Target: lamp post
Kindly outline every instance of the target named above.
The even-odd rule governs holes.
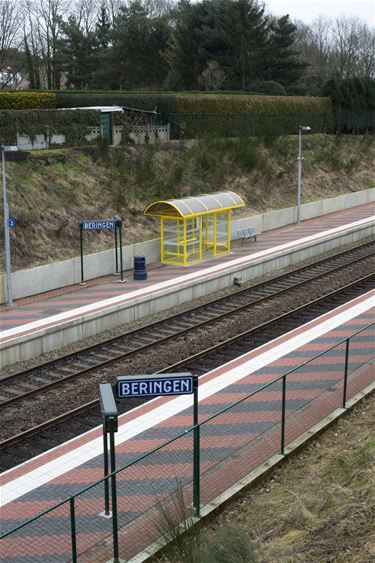
[[[298,163],[298,176],[297,199],[297,212],[296,221],[298,225],[300,223],[301,201],[302,177],[302,159],[303,161],[302,152],[302,131],[309,131],[312,129],[308,126],[299,125],[299,132],[298,159],[297,157]]]
[[[5,250],[6,265],[7,285],[7,295],[8,305],[11,306],[13,305],[13,298],[12,287],[11,270],[10,247],[9,217],[9,208],[7,200],[6,178],[5,163],[5,151],[16,151],[18,150],[17,146],[6,146],[0,145],[0,149],[2,156],[2,179],[4,218],[4,228]]]

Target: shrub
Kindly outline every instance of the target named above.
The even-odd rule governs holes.
[[[285,87],[279,83],[275,81],[262,81],[258,80],[253,82],[249,85],[248,90],[251,92],[261,93],[269,95],[280,96],[286,96],[287,94]]]
[[[56,96],[54,93],[44,92],[0,92],[0,110],[15,110],[38,109],[52,109],[56,107]]]
[[[340,133],[365,133],[371,131],[375,131],[375,80],[370,78],[359,78],[355,77],[341,80],[337,79],[331,79],[327,81],[324,87],[324,93],[331,97],[334,112],[335,122],[335,132]]]
[[[254,552],[248,535],[245,530],[230,524],[226,524],[221,528],[217,530],[215,534],[210,537],[206,536],[201,542],[199,555],[195,561],[202,563],[256,563],[256,557]]]

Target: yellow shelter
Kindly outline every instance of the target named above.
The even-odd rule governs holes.
[[[158,201],[149,205],[143,213],[147,216],[159,216],[161,223],[161,262],[170,264],[185,265],[201,261],[204,252],[211,252],[212,256],[216,256],[230,252],[230,213],[232,209],[243,207],[245,203],[240,196],[230,191],[229,191],[172,200]]]

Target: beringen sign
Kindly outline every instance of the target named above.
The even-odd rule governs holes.
[[[117,225],[117,221],[113,220],[87,220],[81,222],[81,226],[82,230],[94,230],[111,229],[115,229]]]
[[[117,390],[119,398],[146,396],[158,396],[173,395],[192,394],[194,390],[194,376],[190,373],[177,373],[164,376],[153,375],[149,376],[139,376],[117,377]]]

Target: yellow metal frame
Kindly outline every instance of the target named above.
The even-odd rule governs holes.
[[[184,202],[185,207],[190,211],[189,215],[182,215],[176,206],[168,202],[161,201],[154,204],[166,204],[170,206],[168,213],[166,208],[154,213],[160,216],[161,231],[160,236],[160,248],[161,262],[176,265],[187,265],[202,261],[203,252],[211,251],[214,257],[231,252],[230,237],[230,212],[233,206],[221,208],[205,212],[193,213],[190,207]],[[223,226],[225,220],[226,237],[225,241]],[[174,214],[175,210],[179,213]],[[150,205],[145,212],[149,209]]]

